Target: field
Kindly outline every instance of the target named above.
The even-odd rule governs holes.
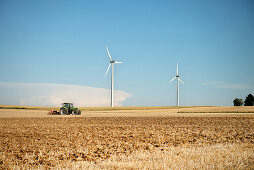
[[[76,116],[71,116],[47,115],[48,108],[25,107],[3,106],[0,110],[0,169],[38,168],[42,169],[53,168],[84,169],[196,169],[254,169],[254,107],[183,107],[179,108],[173,107],[128,107],[109,109],[111,108],[82,108],[82,115]]]

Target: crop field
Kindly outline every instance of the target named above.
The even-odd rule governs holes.
[[[107,110],[108,109],[83,110],[82,115],[76,116],[47,115],[47,111],[40,109],[20,109],[6,108],[0,109],[0,169],[30,169],[38,168],[42,169],[53,168],[84,169],[167,169],[254,169],[254,115],[252,112],[254,107],[242,107],[237,111],[230,107],[226,109],[221,106],[221,114],[217,107],[188,107],[184,108],[157,108],[129,109]]]

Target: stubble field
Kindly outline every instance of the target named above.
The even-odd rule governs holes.
[[[156,169],[243,169],[254,169],[254,120],[253,107],[242,107],[236,111],[232,107],[225,109],[225,106],[220,110],[216,107],[196,107],[194,108],[150,108],[138,109],[98,110],[83,111],[81,116],[62,116],[46,115],[46,110],[32,110],[0,109],[0,169],[26,168],[39,168],[44,169],[49,168],[90,169],[141,169],[145,168]]]

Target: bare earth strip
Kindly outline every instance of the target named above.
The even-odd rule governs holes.
[[[252,113],[253,107],[244,107],[240,108],[226,107],[194,107],[192,108],[153,108],[109,110],[105,109],[83,110],[82,115],[78,116],[66,115],[67,116],[55,115],[47,115],[47,110],[7,109],[0,109],[0,169],[38,168],[42,169],[53,168],[82,169],[199,169],[254,169],[254,114]]]

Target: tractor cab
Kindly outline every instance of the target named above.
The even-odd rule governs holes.
[[[69,108],[73,108],[73,103],[63,103],[61,104],[63,108],[64,107],[65,107],[69,109]]]

